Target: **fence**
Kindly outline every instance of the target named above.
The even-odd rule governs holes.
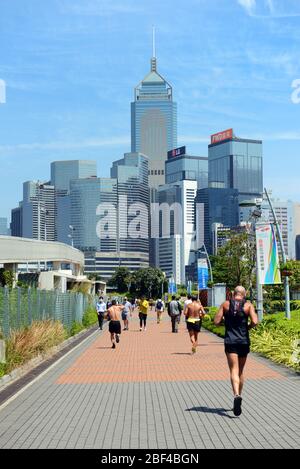
[[[73,322],[82,322],[83,315],[88,306],[94,304],[94,300],[92,297],[79,293],[70,292],[62,293],[58,291],[49,291],[30,288],[19,288],[10,289],[7,287],[0,287],[0,327],[4,336],[7,337],[11,330],[15,330],[30,325],[33,321],[51,319],[56,320],[60,320],[67,330],[70,330]]]

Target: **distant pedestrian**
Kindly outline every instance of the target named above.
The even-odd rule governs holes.
[[[219,326],[224,319],[225,327],[225,351],[227,358],[234,397],[234,403],[233,410],[235,416],[239,416],[242,411],[242,393],[244,382],[244,369],[250,349],[250,344],[249,329],[256,327],[258,323],[258,319],[254,307],[251,303],[246,301],[246,291],[244,287],[238,286],[235,290],[232,300],[224,302],[220,307],[214,321],[215,325]]]
[[[171,318],[172,329],[172,333],[178,333],[178,325],[180,322],[180,318],[182,310],[181,304],[180,304],[178,300],[176,300],[176,296],[172,295],[172,301],[169,303],[168,308],[168,313]]]
[[[105,313],[107,309],[106,304],[104,301],[103,297],[100,297],[96,305],[97,315],[98,316],[99,330],[103,330],[103,325]]]
[[[146,298],[143,298],[140,300],[139,307],[140,312],[139,310],[140,327],[140,331],[142,331],[144,328],[144,331],[146,331],[146,327],[147,317],[149,309],[149,303]]]
[[[164,303],[162,299],[158,299],[156,302],[155,309],[156,309],[157,317],[157,323],[158,325],[161,321],[161,316],[164,311]]]
[[[121,312],[124,308],[123,304],[118,306],[116,300],[112,300],[112,304],[110,308],[109,308],[107,312],[107,316],[109,321],[109,331],[111,335],[112,348],[115,349],[116,347],[116,343],[119,343],[121,331],[121,324],[120,319]]]
[[[124,308],[122,312],[122,319],[124,323],[124,330],[129,330],[129,319],[132,315],[132,311],[133,309],[132,304],[125,296],[124,301]]]
[[[189,332],[191,343],[192,341],[192,353],[196,353],[197,348],[198,344],[198,334],[200,333],[202,324],[202,318],[204,317],[205,313],[204,309],[199,300],[194,295],[191,299],[191,303],[188,304],[185,313],[187,324],[187,328]]]
[[[183,314],[185,315],[186,321],[187,322],[186,314],[188,305],[192,303],[192,296],[193,295],[189,294],[188,293],[187,298],[184,303],[184,307]]]

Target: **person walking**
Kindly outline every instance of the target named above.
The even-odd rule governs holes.
[[[122,312],[122,319],[124,323],[124,329],[122,330],[129,330],[129,317],[133,316],[132,315],[132,311],[133,309],[132,304],[125,296],[124,301],[124,308]]]
[[[200,301],[198,301],[197,297],[193,296],[190,304],[189,302],[186,308],[185,313],[187,328],[189,332],[190,339],[192,343],[192,354],[196,353],[197,348],[198,344],[198,334],[200,333],[202,324],[202,318],[204,317],[205,313],[204,309]]]
[[[156,301],[155,308],[157,315],[157,323],[158,325],[161,321],[161,316],[164,311],[164,303],[162,299],[159,299]]]
[[[107,311],[106,315],[109,321],[109,331],[111,335],[112,348],[115,349],[116,347],[116,343],[119,343],[121,331],[121,325],[120,318],[121,312],[124,308],[124,305],[117,305],[117,301],[114,299],[111,306]]]
[[[230,376],[234,399],[233,409],[235,417],[242,414],[242,392],[244,384],[244,370],[250,349],[250,345],[249,330],[257,326],[258,322],[258,318],[252,303],[246,301],[246,291],[244,287],[238,286],[234,291],[233,297],[230,301],[226,301],[220,306],[219,310],[214,319],[214,325],[219,326],[224,320],[225,326],[225,351],[230,372]]]
[[[171,318],[172,329],[172,333],[178,333],[178,325],[180,321],[180,317],[182,310],[181,304],[180,304],[175,295],[172,296],[172,301],[169,303],[168,308],[168,313]]]
[[[99,299],[96,305],[97,315],[98,316],[99,330],[103,330],[103,325],[105,313],[107,309],[106,307],[106,303],[104,302],[103,297],[99,297]]]
[[[185,316],[186,323],[187,323],[187,319],[186,314],[188,305],[192,303],[192,296],[193,295],[189,294],[188,293],[187,298],[184,303],[184,308],[183,313]],[[188,327],[187,328],[188,330]]]
[[[141,332],[144,328],[144,331],[146,331],[146,327],[147,317],[149,309],[149,303],[146,298],[141,298],[139,305],[139,312],[140,326],[140,330]]]

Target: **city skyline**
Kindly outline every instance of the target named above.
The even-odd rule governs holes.
[[[163,5],[156,3],[152,13],[146,3],[136,6],[128,0],[121,5],[110,2],[54,1],[42,6],[34,0],[30,0],[16,12],[13,1],[2,1],[0,22],[2,53],[0,77],[6,84],[6,103],[0,104],[1,216],[10,218],[10,209],[16,207],[21,197],[21,189],[23,181],[35,179],[47,180],[49,162],[62,159],[96,159],[99,168],[97,176],[108,177],[111,163],[130,149],[130,104],[135,86],[148,71],[152,50],[152,25],[155,24],[157,33],[157,55],[160,73],[172,83],[175,100],[178,104],[178,145],[187,145],[190,154],[206,155],[210,134],[233,127],[238,137],[262,139],[264,144],[264,173],[265,185],[273,190],[273,196],[296,201],[300,199],[297,178],[300,133],[298,127],[300,107],[292,102],[292,83],[300,77],[299,42],[300,8],[296,1],[250,2],[239,0],[219,3],[216,16],[216,1],[191,1],[191,12],[181,10],[179,2],[166,1]],[[174,12],[171,25],[168,14],[169,6]],[[238,20],[241,25],[239,31],[232,27]],[[137,31],[134,27],[138,19],[141,23]]]

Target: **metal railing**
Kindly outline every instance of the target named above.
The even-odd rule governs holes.
[[[21,288],[19,287],[11,289],[7,287],[0,287],[0,328],[3,335],[7,337],[12,330],[17,330],[30,325],[33,321],[37,321],[51,319],[61,321],[66,329],[70,330],[75,321],[81,323],[84,313],[88,307],[95,304],[95,298],[81,293],[69,292],[64,293],[57,291],[49,291],[32,288]]]

